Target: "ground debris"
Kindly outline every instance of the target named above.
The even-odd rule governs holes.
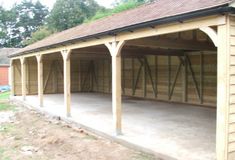
[[[66,159],[73,160],[81,159],[98,160],[106,160],[110,159],[115,160],[138,160],[139,155],[140,153],[128,148],[95,135],[79,127],[72,123],[62,121],[59,117],[48,116],[47,114],[38,113],[33,110],[28,110],[27,108],[19,107],[16,113],[0,112],[0,115],[7,115],[8,118],[2,126],[0,122],[0,129],[2,129],[4,133],[8,130],[6,134],[0,134],[0,151],[3,150],[4,152],[0,154],[0,156],[6,156],[10,159],[17,159],[22,160],[26,159],[53,160],[62,160]],[[151,160],[145,157],[148,156],[144,156],[145,160]]]
[[[36,152],[38,152],[38,148],[31,146],[25,146],[21,147],[21,153],[25,154],[26,155],[31,155]]]

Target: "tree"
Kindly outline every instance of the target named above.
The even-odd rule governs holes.
[[[48,9],[44,6],[38,1],[35,3],[31,2],[33,1],[28,1],[24,0],[21,4],[17,5],[16,6],[12,8],[12,12],[13,12],[17,15],[16,20],[15,26],[13,32],[13,37],[18,38],[18,40],[21,42],[17,45],[19,46],[23,46],[23,41],[29,38],[30,38],[31,34],[37,30],[40,26],[44,24],[46,16],[49,14]]]
[[[84,20],[88,19],[96,14],[96,13],[101,7],[93,0],[57,0],[52,10],[48,19],[48,25],[50,29],[56,29],[57,31],[61,31],[78,25],[84,22]]]
[[[7,43],[11,42],[10,41],[9,34],[12,27],[15,22],[15,14],[14,14],[10,11],[6,10],[2,7],[0,5],[0,48],[3,47],[8,47],[11,45]]]
[[[31,34],[36,31],[39,27],[45,23],[45,20],[48,14],[48,9],[44,6],[38,1],[34,3],[33,2],[28,0],[25,0],[19,4],[15,4],[12,9],[8,10],[3,9],[5,8],[0,7],[0,47],[22,47],[24,46],[23,41],[30,38]]]
[[[35,33],[34,31],[31,35],[31,38],[24,41],[23,44],[25,45],[29,45],[41,40],[45,38],[46,37],[47,37],[53,33],[53,31],[48,29],[47,26],[44,26],[40,27]]]

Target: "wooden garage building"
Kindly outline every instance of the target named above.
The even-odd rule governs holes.
[[[38,94],[39,105],[43,108],[44,94],[64,93],[64,106],[67,110],[66,115],[71,116],[71,93],[82,92],[95,92],[112,94],[112,105],[114,126],[117,136],[122,132],[122,95],[131,97],[199,105],[203,107],[213,107],[217,109],[216,146],[217,160],[235,160],[235,31],[234,2],[230,0],[177,0],[159,0],[131,10],[120,13],[89,23],[83,24],[51,36],[24,48],[11,55],[12,96],[22,96],[23,100],[29,95]]]

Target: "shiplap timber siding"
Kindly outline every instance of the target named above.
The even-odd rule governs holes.
[[[229,21],[230,19],[229,27],[229,35],[230,41],[229,39],[230,51],[230,66],[229,70],[230,74],[230,84],[229,91],[230,95],[229,106],[229,129],[228,142],[229,140],[228,146],[229,158],[230,160],[234,160],[235,158],[235,18],[234,16],[230,16]]]

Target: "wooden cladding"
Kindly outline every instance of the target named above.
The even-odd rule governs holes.
[[[229,95],[230,93],[229,100],[229,109],[228,113],[229,113],[228,121],[229,125],[228,134],[228,151],[229,153],[228,158],[232,160],[233,159],[235,158],[235,19],[234,17],[230,17],[229,20],[229,24],[228,26],[229,30],[228,34],[229,33],[228,37],[229,37],[229,53],[230,58],[229,71],[230,76],[229,87]]]
[[[196,53],[185,54],[185,56],[155,56],[157,55],[144,56],[136,58],[122,58],[122,94],[126,96],[131,96],[136,97],[177,102],[181,102],[214,106],[216,105],[216,76],[217,58],[215,53],[198,52]],[[107,55],[105,56],[97,57],[91,56],[90,58],[86,57],[72,56],[71,63],[71,92],[90,92],[111,93],[111,58]],[[62,58],[49,59],[45,58],[43,61],[43,78],[44,94],[63,93],[63,63]],[[37,94],[37,63],[36,58],[31,58],[26,60],[27,94]],[[16,95],[21,95],[20,62],[16,61],[14,64],[15,70],[15,91]]]

